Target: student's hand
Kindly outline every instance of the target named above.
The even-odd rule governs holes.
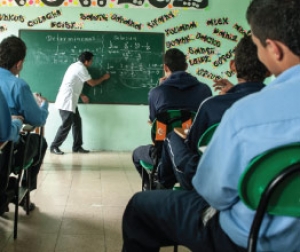
[[[159,80],[159,85],[169,77],[165,76],[161,78]]]
[[[214,91],[219,91],[219,95],[226,94],[228,91],[229,90],[234,86],[231,82],[226,79],[221,79],[217,80],[214,80],[214,85],[213,83]]]
[[[38,105],[41,106],[42,103],[47,101],[45,97],[41,96],[41,94],[37,93],[33,93],[35,99]]]
[[[47,99],[45,97],[41,96],[39,96],[40,104],[44,103],[42,102],[47,102]]]
[[[102,78],[104,80],[106,80],[110,78],[110,75],[111,74],[107,73],[103,75]]]
[[[23,124],[24,120],[24,117],[19,115],[13,115],[11,116],[13,121],[15,119],[22,121]]]
[[[86,104],[87,103],[89,103],[89,98],[85,95],[82,94],[80,97],[82,101],[82,102]]]

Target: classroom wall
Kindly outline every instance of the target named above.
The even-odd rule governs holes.
[[[89,2],[95,7],[83,7],[83,1],[62,1],[61,5],[54,7],[48,7],[44,1],[27,1],[24,6],[18,6],[15,2],[2,0],[0,4],[0,40],[12,34],[18,35],[19,29],[32,29],[37,30],[52,29],[69,30],[74,29],[79,30],[110,31],[161,32],[166,34],[166,49],[174,46],[184,51],[189,57],[189,66],[188,71],[202,81],[212,86],[214,78],[228,77],[232,82],[236,82],[235,76],[229,70],[229,61],[234,55],[234,48],[237,42],[249,28],[245,19],[245,12],[250,0],[208,0],[208,6],[203,9],[197,9],[193,7],[179,8],[172,7],[172,0],[165,8],[158,8],[147,2],[140,1],[141,6],[137,7],[132,4],[112,1],[102,2],[103,7],[99,7],[95,2]],[[147,123],[148,115],[148,105],[79,104],[79,109],[82,117],[83,127],[84,147],[93,150],[131,151],[139,145],[150,143],[150,127]],[[45,136],[49,144],[53,139],[61,120],[57,111],[51,102],[49,109],[49,116],[45,128]],[[72,147],[71,132],[66,141],[61,148],[65,151],[70,151]],[[98,17],[98,21],[84,20],[80,18],[90,14]],[[61,13],[57,16],[50,15],[54,13]],[[206,2],[202,0],[197,3]]]

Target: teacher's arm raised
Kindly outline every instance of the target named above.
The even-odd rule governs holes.
[[[101,77],[98,79],[91,79],[86,81],[87,84],[93,87],[100,84],[104,81],[110,78],[110,74],[108,73],[105,74]]]

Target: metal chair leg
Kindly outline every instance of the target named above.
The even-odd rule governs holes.
[[[174,245],[174,252],[178,252],[178,245]]]

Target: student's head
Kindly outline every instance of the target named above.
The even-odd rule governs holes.
[[[167,71],[173,72],[180,71],[185,71],[187,68],[186,56],[183,52],[176,48],[172,48],[172,49],[167,50],[164,57],[164,63],[167,68]],[[165,69],[166,71],[166,68]]]
[[[268,74],[267,68],[262,64],[258,58],[256,45],[253,42],[251,36],[245,35],[239,42],[236,47],[235,52],[234,62],[236,74],[238,79],[243,79],[247,81],[254,81],[261,82],[265,79]]]
[[[92,63],[92,59],[93,61],[94,54],[88,51],[85,51],[83,52],[79,55],[78,60],[84,64],[88,64],[89,67]]]
[[[15,74],[17,74],[22,70],[23,62],[25,58],[26,54],[26,46],[24,42],[19,38],[15,36],[10,36],[4,39],[3,39],[1,43],[0,44],[0,67],[4,68],[8,70],[9,70]]]
[[[267,67],[271,72],[277,75],[294,65],[299,64],[300,48],[300,20],[299,16],[300,10],[300,0],[252,0],[252,1],[247,10],[246,18],[251,27],[253,40],[256,45],[257,45],[259,58]]]

